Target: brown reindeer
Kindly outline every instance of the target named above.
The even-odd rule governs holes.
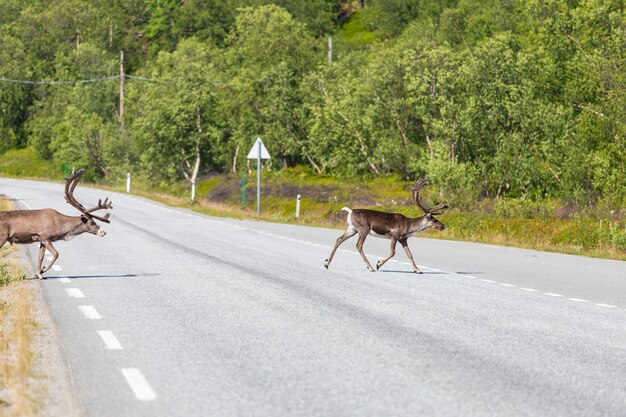
[[[325,269],[329,266],[337,249],[341,243],[358,233],[358,239],[356,247],[370,271],[375,272],[394,256],[397,242],[401,244],[412,263],[414,272],[420,274],[421,272],[415,263],[411,252],[408,246],[408,238],[421,231],[430,228],[444,231],[445,225],[433,216],[442,214],[448,208],[448,204],[438,204],[429,209],[425,208],[419,200],[419,193],[422,187],[429,181],[426,177],[415,181],[414,185],[408,188],[412,193],[413,202],[424,212],[423,216],[415,218],[406,217],[402,214],[365,209],[352,209],[345,207],[341,209],[348,212],[347,220],[348,226],[347,230],[337,239],[329,257],[325,262]],[[362,249],[365,240],[368,234],[391,240],[391,253],[387,258],[377,261],[376,270],[370,264]]]
[[[69,240],[85,232],[103,237],[106,233],[93,219],[108,223],[109,213],[103,216],[97,216],[92,212],[103,209],[112,209],[112,203],[106,198],[103,203],[100,199],[97,206],[87,209],[74,198],[73,192],[85,170],[77,170],[71,177],[66,178],[65,191],[65,198],[67,202],[81,212],[81,216],[67,216],[53,209],[25,210],[17,210],[0,212],[0,249],[7,241],[11,244],[26,244],[39,242],[39,253],[36,276],[43,279],[43,274],[50,269],[58,257],[58,253],[51,243],[60,240]],[[42,265],[46,248],[53,256],[51,263],[42,269]]]

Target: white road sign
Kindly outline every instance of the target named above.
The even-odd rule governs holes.
[[[258,159],[259,151],[259,145],[260,143],[261,151],[261,159],[270,159],[270,155],[268,151],[264,145],[261,139],[262,138],[257,138],[256,142],[255,143],[249,152],[247,156],[247,159]]]

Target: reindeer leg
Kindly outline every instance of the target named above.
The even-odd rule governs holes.
[[[373,272],[377,271],[373,268],[363,252],[362,247],[367,236],[367,232],[363,233],[359,232],[359,238],[357,242],[356,247],[360,254],[362,258],[365,262],[369,271]]]
[[[395,249],[397,241],[397,240],[392,238],[391,241],[391,252],[389,256],[385,259],[377,261],[376,268],[376,270],[378,270],[390,259],[395,255]]]
[[[353,236],[357,233],[356,229],[349,227],[336,241],[336,242],[331,252],[329,257],[325,261],[325,262],[324,266],[327,270],[329,265],[332,260],[337,249],[341,243]]]
[[[46,249],[52,253],[53,257],[49,265],[48,265],[40,272],[42,275],[50,269],[54,263],[58,258],[58,251],[55,249],[50,241],[45,241],[41,243],[45,246]],[[40,250],[40,257],[43,258],[41,248]]]
[[[42,272],[42,265],[45,253],[46,248],[42,241],[40,243],[39,248],[38,261],[36,269],[36,277],[40,279],[43,279]]]
[[[403,238],[405,239],[400,239],[399,241],[403,247],[408,257],[412,263],[413,264],[414,272],[418,274],[422,274],[422,272],[417,266],[414,261],[413,257],[408,245],[407,238]]]

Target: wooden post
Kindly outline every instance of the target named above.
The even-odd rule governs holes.
[[[120,125],[120,129],[123,134],[124,128],[124,81],[125,77],[124,70],[124,53],[122,49],[120,52],[120,100],[119,109]]]
[[[332,63],[332,58],[333,54],[332,50],[333,46],[332,40],[332,36],[329,35],[328,38],[328,62],[330,66]]]

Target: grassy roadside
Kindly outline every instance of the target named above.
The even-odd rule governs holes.
[[[340,211],[343,206],[367,208],[399,212],[409,216],[419,215],[418,210],[409,199],[409,194],[405,189],[409,182],[398,177],[385,177],[362,181],[342,181],[329,177],[321,177],[299,169],[287,169],[279,172],[263,172],[261,206],[261,216],[256,215],[256,180],[254,172],[246,175],[245,204],[241,205],[241,175],[216,175],[203,178],[196,187],[197,202],[193,204],[189,201],[189,185],[184,183],[155,185],[133,178],[132,193],[178,207],[185,207],[202,213],[226,217],[260,219],[269,221],[326,227],[344,228],[345,214]],[[428,201],[445,200],[450,202],[453,208],[439,218],[448,226],[444,232],[424,232],[427,237],[486,243],[612,259],[626,260],[626,208],[619,212],[598,213],[570,207],[559,201],[532,202],[521,199],[498,199],[467,203],[454,201],[454,196],[443,194],[436,195],[435,187],[428,187],[423,194]],[[23,176],[28,172],[28,178],[62,178],[61,168],[49,163],[37,160],[32,151],[27,149],[0,155],[0,175]],[[112,184],[100,184],[96,186],[125,193],[125,180]],[[296,197],[302,195],[300,217],[295,219]],[[16,170],[15,159],[32,170]],[[463,211],[453,207],[464,207]]]
[[[28,380],[33,377],[34,354],[32,347],[38,327],[33,314],[33,304],[34,290],[32,284],[24,280],[24,271],[17,258],[17,254],[14,247],[6,245],[0,251],[0,416],[32,416],[37,414],[37,403]],[[0,211],[9,209],[7,201],[0,199]]]

